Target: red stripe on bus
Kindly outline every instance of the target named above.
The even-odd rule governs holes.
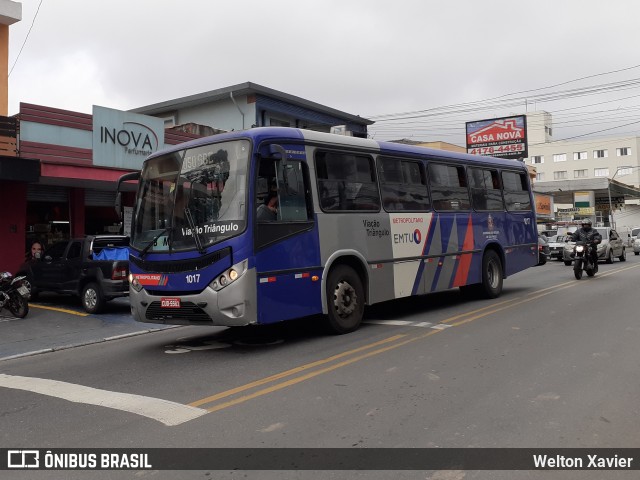
[[[471,264],[472,256],[471,252],[460,255],[460,259],[458,262],[458,268],[454,279],[453,286],[454,287],[466,285]],[[470,214],[462,248],[464,252],[472,250],[474,245],[473,226],[471,215]]]

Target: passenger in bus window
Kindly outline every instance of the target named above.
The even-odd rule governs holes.
[[[257,218],[258,222],[271,222],[277,220],[278,206],[278,194],[276,190],[271,190],[266,198],[264,203],[259,206],[257,210]]]

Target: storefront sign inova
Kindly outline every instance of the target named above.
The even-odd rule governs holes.
[[[101,107],[93,106],[93,164],[97,166],[131,169],[141,168],[144,159],[151,154],[164,147],[164,121],[158,118]]]

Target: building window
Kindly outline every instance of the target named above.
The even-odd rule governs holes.
[[[596,158],[607,158],[608,156],[608,150],[604,149],[606,150],[594,150],[593,153],[593,157]]]
[[[543,164],[544,162],[544,156],[532,156],[531,159],[531,164]]]
[[[586,169],[582,169],[580,170],[574,170],[574,178],[586,178],[588,175],[588,170]]]
[[[631,148],[627,147],[623,147],[625,148],[617,148],[617,156],[627,156],[631,155]]]
[[[541,172],[536,174],[536,180],[539,181],[544,181],[544,172]]]
[[[566,155],[566,153],[561,153],[563,154],[553,154],[553,161],[556,162],[563,162],[567,160]]]
[[[618,175],[618,176],[629,175],[632,173],[634,167],[622,166],[617,169]]]
[[[608,177],[609,175],[609,168],[597,168],[595,169],[594,170],[594,176],[597,177]]]
[[[568,172],[566,171],[555,171],[554,174],[554,180],[558,180],[567,179],[568,177]]]
[[[585,151],[583,152],[574,152],[573,155],[573,159],[576,160],[583,160],[587,159],[587,152]]]
[[[290,127],[290,122],[287,121],[274,118],[270,118],[269,122],[270,126],[289,127]]]

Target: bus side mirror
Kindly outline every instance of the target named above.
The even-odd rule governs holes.
[[[122,175],[118,180],[116,187],[116,191],[117,193],[115,202],[115,206],[116,212],[121,221],[123,216],[122,209],[122,200],[121,187],[123,182],[133,180],[139,180],[141,174],[140,170]]]
[[[122,208],[122,193],[118,191],[116,196],[115,203],[115,209],[120,221],[122,221],[123,215]]]

